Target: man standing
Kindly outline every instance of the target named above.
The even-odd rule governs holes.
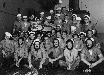
[[[26,20],[28,20],[27,17],[28,16],[23,16],[22,28],[22,32],[27,32],[30,26],[30,23]]]
[[[22,20],[21,14],[18,14],[17,17],[17,21],[15,21],[13,29],[13,33],[17,35],[19,32],[20,31],[22,30],[21,26],[22,28],[22,22],[21,24]]]

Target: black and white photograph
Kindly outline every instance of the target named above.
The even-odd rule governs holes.
[[[0,75],[104,75],[104,0],[0,0]]]

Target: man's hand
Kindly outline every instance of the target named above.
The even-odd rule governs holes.
[[[96,63],[92,63],[89,67],[90,68],[92,68],[96,66],[97,64]]]

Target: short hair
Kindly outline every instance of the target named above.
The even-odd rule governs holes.
[[[56,38],[54,38],[53,40],[53,44],[54,46],[54,41],[57,40],[59,45],[59,40]]]
[[[68,49],[68,45],[67,45],[70,41],[72,45],[72,47],[71,49],[73,49],[73,45],[74,47],[73,42],[71,39],[68,39],[66,42],[66,46]]]
[[[61,35],[61,30],[57,31],[56,32],[56,33],[60,33]]]
[[[67,31],[65,30],[66,31],[62,31],[62,33],[66,33],[67,35]]]
[[[18,40],[18,42],[21,38],[23,42],[24,41],[24,37],[20,37],[19,36]]]
[[[69,38],[66,42],[67,45],[70,41],[73,45],[73,41],[70,39]]]
[[[90,29],[89,28],[86,32],[87,35],[90,30],[93,34],[93,31]]]
[[[24,40],[24,38],[23,37],[19,37],[18,39],[18,43],[19,45],[19,41],[21,38],[23,42]]]

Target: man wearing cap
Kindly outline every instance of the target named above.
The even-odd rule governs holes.
[[[62,21],[60,17],[60,14],[56,14],[55,18],[56,16],[56,18],[54,22],[54,23],[56,26],[59,25],[62,27]]]
[[[26,41],[28,48],[32,48],[31,47],[35,38],[35,36],[36,32],[29,32],[29,36],[27,40]]]
[[[84,18],[84,24],[82,25],[82,29],[85,33],[88,29],[92,29],[93,25],[91,24],[89,20],[90,20],[90,17],[87,15],[85,15]]]
[[[28,18],[30,18],[30,21],[29,21],[31,25],[34,21],[34,15],[32,15]]]
[[[45,21],[45,17],[44,14],[46,13],[42,12],[40,14],[40,19],[39,19],[43,24],[44,19]]]
[[[72,24],[74,27],[77,22],[76,20],[77,16],[78,15],[74,14],[72,16],[72,22],[73,20]]]
[[[3,60],[2,61],[1,60],[2,64],[4,64],[4,65],[9,67],[14,61],[13,62],[14,58],[14,41],[13,41],[9,39],[13,36],[8,32],[5,32],[5,39],[0,42],[0,47],[1,51],[0,49],[1,52],[0,53],[2,53]],[[1,58],[0,57],[0,59],[1,59]]]
[[[21,24],[22,20],[21,14],[18,14],[17,17],[17,21],[15,21],[13,28],[13,32],[14,34],[18,34],[20,30],[21,32],[22,28],[21,30],[22,24],[22,22]]]
[[[70,27],[71,29],[71,21],[69,20],[69,16],[67,15],[63,16],[65,17],[63,24],[63,28],[62,29],[67,31],[68,34],[70,34],[70,29],[71,31]]]
[[[81,31],[81,26],[82,26],[80,22],[81,20],[80,16],[79,18],[78,16],[76,19],[77,22],[75,26],[76,26],[76,33],[79,34],[82,30]]]
[[[54,21],[54,18],[55,14],[53,10],[50,10],[50,12],[51,20]]]
[[[22,28],[22,32],[27,32],[30,26],[30,23],[26,20],[28,20],[27,16],[23,16]]]
[[[2,48],[3,55],[4,57],[8,57],[10,54],[14,52],[14,42],[9,39],[13,36],[8,32],[5,32],[5,39],[0,42],[0,48]]]
[[[55,28],[55,25],[51,23],[51,16],[47,16],[49,17],[46,17],[46,19],[44,23],[45,25],[50,26],[54,28]]]
[[[32,46],[31,47],[31,51],[29,53],[29,65],[33,66],[31,65],[36,66],[36,68],[39,68],[40,62],[42,58],[42,53],[40,40],[39,39],[35,39]]]

